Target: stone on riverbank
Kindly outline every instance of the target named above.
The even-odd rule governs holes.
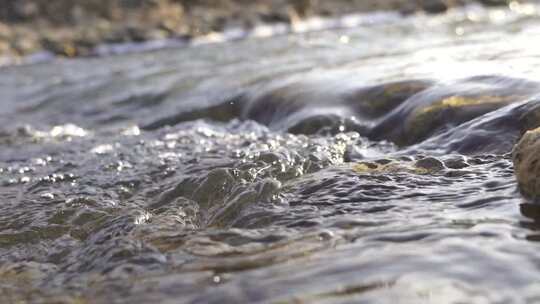
[[[526,132],[518,143],[514,148],[513,155],[514,169],[520,191],[526,196],[535,199],[540,198],[540,175],[539,177],[540,169],[540,127]]]
[[[260,24],[285,23],[292,24],[300,20],[314,16],[336,17],[352,13],[379,11],[396,11],[406,14],[422,11],[429,13],[441,13],[452,7],[475,2],[491,5],[507,5],[509,0],[342,0],[327,1],[307,0],[244,1],[240,0],[203,1],[177,0],[87,0],[83,1],[67,0],[3,0],[0,10],[0,56],[23,56],[45,50],[61,56],[84,56],[94,54],[97,46],[109,43],[128,43],[154,40],[173,39],[185,40],[237,28],[249,29]]]

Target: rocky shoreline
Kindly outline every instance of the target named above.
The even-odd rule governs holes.
[[[281,23],[292,24],[300,20],[313,16],[333,17],[348,14],[384,10],[397,11],[403,14],[409,14],[421,11],[429,13],[441,13],[449,8],[475,2],[490,5],[506,5],[510,0],[416,0],[412,1],[400,0],[341,0],[333,1],[311,0],[286,0],[268,1],[222,0],[218,1],[200,0],[93,0],[86,1],[54,0],[45,2],[37,0],[8,0],[0,8],[0,57],[8,57],[15,58],[44,51],[63,56],[84,56],[93,55],[96,46],[106,44],[127,43],[169,39],[186,40],[234,28],[250,29],[257,25]]]

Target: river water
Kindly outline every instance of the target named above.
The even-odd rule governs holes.
[[[536,223],[540,208],[524,199],[517,190],[510,153],[523,131],[540,125],[540,81],[540,24],[538,7],[513,5],[510,9],[464,8],[444,15],[386,19],[354,27],[114,56],[74,59],[5,67],[0,72],[0,303],[426,303],[540,303],[540,225]]]

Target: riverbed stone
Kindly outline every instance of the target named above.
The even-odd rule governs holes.
[[[513,155],[514,169],[520,191],[524,195],[530,198],[537,200],[540,198],[540,128],[534,129],[526,132],[518,143],[514,148]]]
[[[443,170],[445,167],[443,163],[444,162],[442,162],[436,158],[432,157],[425,157],[427,158],[418,159],[420,160],[416,161],[415,166],[420,169],[424,169],[429,172],[435,172]]]

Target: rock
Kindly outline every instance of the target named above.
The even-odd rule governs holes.
[[[445,12],[448,8],[448,5],[444,2],[446,1],[436,0],[430,0],[426,1],[421,1],[420,4],[421,8],[428,13],[436,14]]]
[[[530,198],[536,199],[540,198],[540,127],[526,132],[518,143],[514,148],[513,154],[514,170],[518,183],[519,188],[522,194]]]
[[[353,165],[352,170],[359,174],[379,174],[398,173],[398,172],[422,175],[437,174],[441,171],[445,170],[446,168],[440,160],[432,157],[427,157],[420,159],[413,163],[411,161],[407,161],[387,159],[376,160],[372,162],[362,161]]]
[[[445,167],[443,163],[439,160],[433,157],[427,157],[417,161],[415,164],[416,167],[419,168],[427,170],[429,172],[436,172],[445,169]]]
[[[458,80],[454,83],[435,85],[422,90],[403,101],[399,105],[380,120],[375,125],[370,131],[369,138],[377,140],[386,139],[400,146],[412,145],[423,141],[433,135],[473,120],[483,115],[524,99],[535,94],[538,90],[538,84],[511,77],[488,76],[486,77],[472,77]],[[533,125],[535,116],[528,117],[529,125]]]
[[[499,6],[508,5],[510,2],[510,0],[479,0],[480,3],[487,6]]]
[[[467,167],[470,165],[467,163],[467,159],[464,156],[460,155],[454,155],[449,158],[444,160],[444,166],[451,169],[462,169]]]

